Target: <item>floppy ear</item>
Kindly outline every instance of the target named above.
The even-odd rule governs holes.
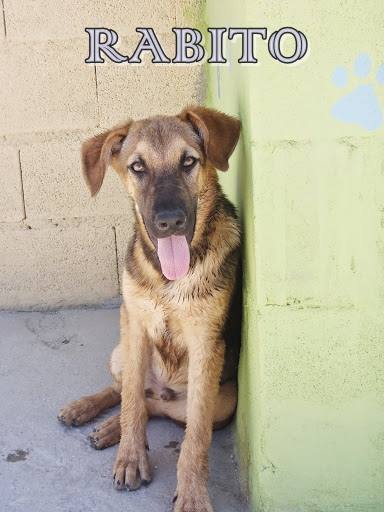
[[[202,139],[207,159],[218,169],[224,171],[228,170],[228,160],[235,148],[239,138],[241,125],[239,120],[216,110],[208,108],[195,106],[184,109],[180,115],[181,118],[191,123]]]
[[[93,137],[83,143],[81,152],[82,158],[82,165],[84,178],[90,191],[92,196],[96,195],[100,189],[108,166],[111,162],[113,156],[117,155],[121,149],[123,141],[128,133],[131,121],[127,123],[116,127],[108,131]]]

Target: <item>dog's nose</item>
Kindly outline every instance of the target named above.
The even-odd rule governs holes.
[[[154,219],[154,223],[159,232],[166,234],[168,232],[172,232],[172,233],[180,231],[185,227],[186,223],[186,214],[180,209],[175,209],[173,210],[164,210],[156,214]]]

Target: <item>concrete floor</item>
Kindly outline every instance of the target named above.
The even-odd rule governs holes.
[[[183,430],[168,420],[150,420],[148,431],[151,461],[153,469],[153,482],[148,487],[132,493],[113,491],[111,475],[116,446],[100,452],[90,447],[87,437],[94,424],[80,428],[66,429],[55,419],[60,407],[71,400],[96,391],[109,383],[107,365],[109,354],[118,337],[118,309],[62,311],[49,313],[0,313],[0,510],[10,512],[83,512],[146,511],[167,512],[172,509],[171,502],[176,482],[176,465],[180,443],[183,437]],[[248,508],[240,493],[237,468],[234,460],[231,427],[215,433],[210,455],[210,493],[215,511],[222,512],[246,511]]]

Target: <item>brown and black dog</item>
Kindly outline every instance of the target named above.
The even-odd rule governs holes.
[[[111,355],[110,368],[114,380],[112,386],[94,395],[72,402],[60,411],[59,419],[67,425],[81,425],[121,401],[121,414],[102,423],[90,437],[93,447],[100,449],[120,442],[113,473],[115,487],[133,490],[150,481],[151,475],[147,452],[146,423],[150,416],[165,416],[187,426],[178,462],[178,478],[174,510],[178,512],[212,512],[207,488],[208,454],[213,429],[229,422],[235,411],[237,399],[236,376],[239,350],[241,299],[238,292],[239,286],[240,229],[235,209],[224,195],[219,184],[216,170],[228,170],[228,160],[239,139],[240,121],[215,110],[199,107],[189,107],[176,116],[160,116],[138,121],[129,121],[85,142],[82,149],[82,159],[85,178],[93,196],[100,190],[107,167],[111,164],[122,180],[135,205],[135,232],[128,249],[123,276],[122,292],[124,300],[120,316],[121,340]]]

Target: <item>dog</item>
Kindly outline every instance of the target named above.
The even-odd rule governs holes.
[[[134,234],[128,248],[122,282],[123,303],[120,310],[120,341],[112,353],[110,362],[113,384],[103,391],[70,403],[60,411],[58,419],[68,426],[82,425],[121,401],[121,414],[104,421],[90,436],[91,444],[98,449],[120,443],[113,471],[113,481],[116,488],[134,490],[151,481],[151,474],[147,451],[146,425],[148,418],[155,416],[167,417],[185,426],[185,437],[181,447],[177,468],[177,487],[174,499],[174,512],[212,512],[207,486],[208,468],[208,453],[213,429],[226,425],[233,417],[237,402],[237,369],[239,356],[241,316],[241,272],[240,257],[241,237],[239,221],[234,207],[224,195],[218,181],[217,170],[227,171],[229,159],[239,139],[240,120],[215,110],[192,105],[175,116],[157,116],[138,121],[129,121],[85,142],[82,147],[83,174],[92,196],[99,192],[109,164],[117,172],[133,201],[135,214]]]

